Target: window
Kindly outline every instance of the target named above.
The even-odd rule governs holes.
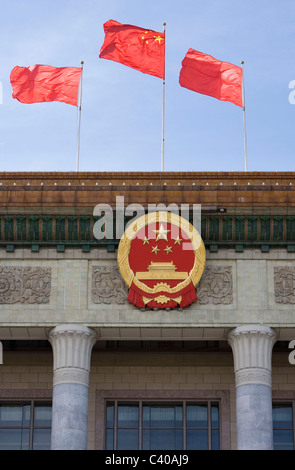
[[[0,402],[0,450],[46,450],[50,449],[51,433],[51,404],[47,402],[30,400],[23,402]]]
[[[274,450],[294,450],[294,418],[293,420],[294,412],[294,407],[295,401],[288,403],[273,403],[273,444]]]
[[[119,450],[197,450],[220,449],[220,432],[219,403],[215,401],[197,402],[186,401],[172,402],[158,402],[142,401],[132,402],[115,400],[106,402],[106,424],[105,447],[108,450],[114,449]]]

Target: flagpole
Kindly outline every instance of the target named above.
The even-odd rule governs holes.
[[[247,172],[247,148],[246,129],[246,125],[245,106],[245,96],[244,77],[244,61],[241,62],[242,68],[242,99],[243,115],[244,133],[244,145],[245,163],[245,172]]]
[[[82,69],[80,83],[79,101],[78,110],[78,133],[77,152],[77,161],[76,170],[78,173],[79,169],[79,162],[80,144],[80,132],[81,118],[81,114],[82,96],[82,84],[83,66],[84,63],[85,62],[81,61]]]
[[[163,23],[164,41],[164,77],[163,82],[162,101],[162,146],[161,165],[161,170],[164,171],[164,147],[165,139],[164,135],[165,129],[165,58],[166,42],[165,31],[166,23]]]

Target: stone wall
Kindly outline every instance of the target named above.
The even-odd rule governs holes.
[[[113,336],[116,336],[116,328],[127,328],[126,335],[135,335],[138,328],[167,327],[171,333],[173,327],[181,327],[187,330],[183,333],[189,338],[191,327],[228,328],[247,323],[261,323],[280,328],[295,328],[294,312],[295,294],[295,254],[289,253],[284,249],[273,249],[266,253],[248,249],[241,253],[228,249],[220,249],[215,253],[207,252],[206,268],[197,289],[198,301],[189,307],[182,310],[140,310],[126,302],[128,291],[116,266],[116,254],[102,249],[94,249],[87,253],[83,253],[78,249],[68,249],[63,253],[58,253],[55,249],[43,248],[38,252],[33,254],[30,249],[18,249],[11,253],[1,250],[0,255],[0,335],[3,340],[9,333],[7,328],[16,327],[50,327],[61,323],[78,322],[94,327],[103,329],[102,335],[107,334],[107,328],[113,328]]]

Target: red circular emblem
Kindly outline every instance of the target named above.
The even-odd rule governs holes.
[[[140,217],[129,225],[120,241],[118,249],[118,266],[122,276],[129,289],[128,301],[140,308],[146,307],[164,309],[178,307],[185,307],[197,300],[195,288],[201,277],[205,267],[205,248],[201,237],[194,227],[185,219],[173,213],[161,211]]]

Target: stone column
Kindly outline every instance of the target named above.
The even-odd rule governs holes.
[[[229,332],[228,341],[233,351],[236,387],[236,406],[237,428],[237,448],[240,450],[271,450],[273,446],[272,401],[271,369],[272,349],[276,339],[276,332],[269,327],[261,325],[247,325],[240,326]]]
[[[87,446],[88,414],[88,390],[91,352],[97,338],[94,331],[87,327],[82,325],[72,325],[60,325],[51,330],[49,334],[49,340],[53,349],[54,366],[53,387],[52,422],[51,450],[85,450]]]

